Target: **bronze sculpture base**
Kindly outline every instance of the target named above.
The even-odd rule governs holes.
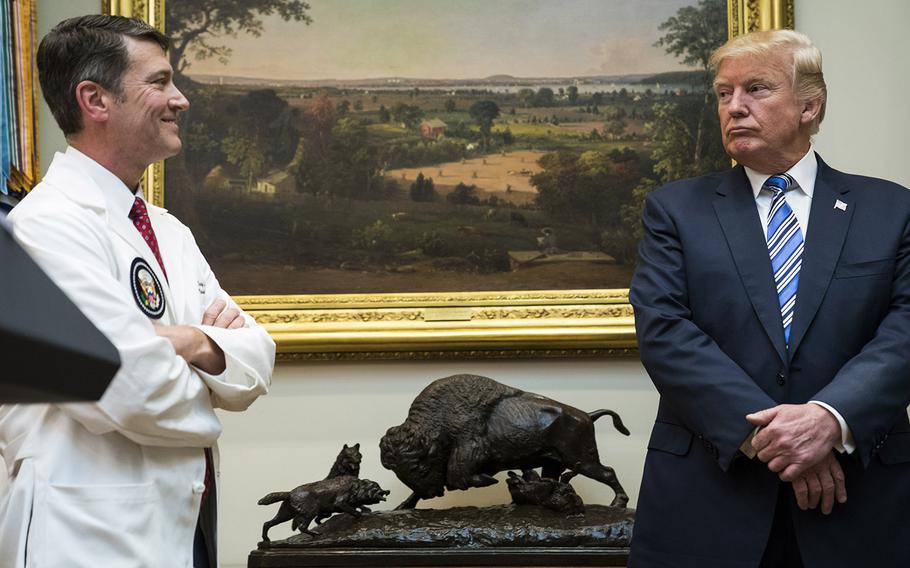
[[[347,515],[336,515],[321,526],[317,536],[299,534],[284,540],[259,544],[259,549],[250,553],[248,568],[282,567],[402,566],[626,566],[635,510],[588,504],[584,514],[566,516],[538,506],[503,505],[483,508],[465,507],[438,510],[424,509],[376,512],[357,518]]]

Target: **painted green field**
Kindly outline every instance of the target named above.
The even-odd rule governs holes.
[[[209,196],[198,201],[207,238],[219,244],[210,253],[213,267],[232,284],[232,294],[254,293],[266,284],[276,293],[352,293],[364,290],[381,292],[502,289],[506,290],[576,288],[626,286],[632,267],[594,263],[569,263],[562,265],[532,266],[515,271],[510,265],[509,252],[537,250],[544,227],[558,238],[558,247],[566,251],[596,251],[599,235],[577,223],[551,223],[541,212],[530,209],[465,205],[454,207],[444,201],[418,203],[407,199],[372,201],[327,202],[301,195],[290,201],[261,200],[238,207],[234,200]]]

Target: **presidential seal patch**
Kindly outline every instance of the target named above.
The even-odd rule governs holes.
[[[165,300],[159,280],[149,265],[144,259],[137,257],[132,262],[130,273],[131,286],[134,298],[141,311],[149,318],[158,319],[162,317],[165,309]]]

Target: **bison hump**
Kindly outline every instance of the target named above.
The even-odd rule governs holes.
[[[520,397],[510,398],[502,401],[490,418],[490,429],[498,429],[501,434],[511,435],[510,431],[527,432],[545,432],[563,413],[563,407],[551,400],[537,395],[526,394]]]
[[[426,387],[415,399],[411,407],[410,415],[434,414],[440,411],[450,414],[465,414],[475,418],[488,415],[497,403],[504,398],[519,395],[523,392],[486,377],[467,374],[461,374],[438,379]]]

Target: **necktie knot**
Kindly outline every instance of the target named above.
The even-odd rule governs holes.
[[[128,215],[130,219],[134,221],[147,219],[148,215],[146,206],[142,198],[137,196],[134,201],[134,203]]]
[[[797,187],[797,183],[793,177],[786,173],[771,175],[764,183],[762,187],[768,189],[776,194],[786,192]]]

